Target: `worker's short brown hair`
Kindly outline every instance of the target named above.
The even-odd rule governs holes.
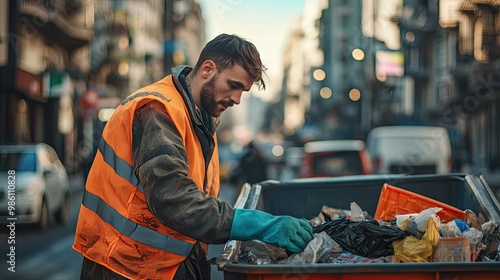
[[[266,67],[262,64],[259,53],[255,45],[239,36],[236,35],[220,34],[206,44],[202,51],[193,71],[196,73],[204,62],[211,59],[217,66],[219,72],[232,66],[236,63],[245,69],[259,87],[261,89],[265,89],[265,83],[262,77],[266,70]]]

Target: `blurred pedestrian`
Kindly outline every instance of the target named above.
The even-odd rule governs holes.
[[[248,183],[253,184],[263,181],[267,179],[267,162],[264,156],[261,151],[256,145],[253,140],[247,145],[245,154],[240,159],[238,167],[235,172],[232,176],[231,182],[239,185],[244,183]]]
[[[250,90],[254,83],[265,89],[262,76],[265,71],[258,52],[253,44],[235,35],[220,34],[204,47],[194,68],[183,66],[172,68],[172,74],[133,93],[118,106],[103,130],[101,141],[87,180],[78,220],[73,248],[84,256],[80,279],[210,279],[210,266],[206,258],[209,244],[223,244],[230,240],[259,240],[285,248],[292,252],[301,252],[312,238],[312,227],[307,221],[288,216],[275,216],[262,211],[246,209],[234,209],[228,203],[219,200],[219,164],[216,131],[219,115],[229,107],[239,103],[242,93]]]

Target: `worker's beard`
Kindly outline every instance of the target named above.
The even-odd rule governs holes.
[[[219,110],[218,107],[219,104],[226,106],[224,107],[229,107],[233,105],[232,101],[226,102],[222,101],[218,102],[216,99],[216,95],[215,82],[218,75],[214,75],[211,79],[204,84],[201,89],[201,101],[202,109],[206,112],[213,117],[219,117],[224,110]]]
[[[201,99],[202,109],[206,112],[211,116],[216,117],[221,114],[217,111],[217,105],[215,89],[214,82],[215,84],[215,79],[217,75],[214,75],[211,79],[204,84],[203,85],[201,89]]]

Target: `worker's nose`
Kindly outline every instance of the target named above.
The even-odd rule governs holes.
[[[238,91],[234,93],[230,96],[230,99],[233,103],[237,105],[240,104],[241,98],[243,91]]]

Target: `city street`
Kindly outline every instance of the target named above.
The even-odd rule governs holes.
[[[35,228],[26,226],[17,226],[15,232],[16,236],[15,253],[16,256],[15,273],[6,269],[11,266],[5,262],[7,251],[9,246],[6,241],[7,233],[6,227],[2,226],[0,233],[0,279],[55,279],[53,280],[79,279],[79,273],[82,260],[82,257],[71,248],[73,241],[76,222],[82,196],[82,186],[83,182],[80,176],[76,178],[70,178],[70,183],[72,192],[69,217],[69,221],[67,225],[57,225],[54,221],[47,231],[41,231]]]
[[[11,266],[6,262],[8,250],[11,245],[7,244],[8,231],[6,226],[3,224],[0,232],[0,279],[5,280],[9,279],[36,280],[42,279],[59,280],[68,280],[79,279],[82,256],[74,251],[71,247],[73,242],[78,212],[82,198],[83,182],[82,177],[71,178],[71,186],[72,194],[70,212],[70,218],[68,224],[64,226],[53,224],[48,230],[43,231],[30,227],[25,226],[21,227],[16,227],[15,232],[16,243],[15,246],[15,272],[10,272],[7,268]],[[221,199],[228,201],[233,206],[236,197],[237,191],[235,187],[231,186],[227,186],[221,188]],[[209,250],[209,258],[218,256],[222,251],[223,245],[211,246]],[[218,271],[216,267],[212,265],[212,275],[214,280],[222,279],[222,272]]]

